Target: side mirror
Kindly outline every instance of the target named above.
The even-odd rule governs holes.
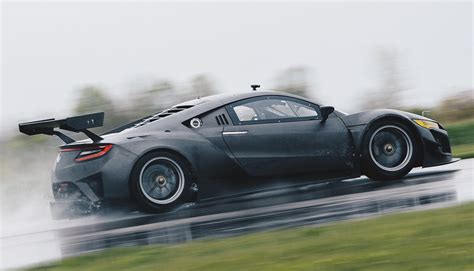
[[[321,114],[322,116],[322,120],[323,122],[326,121],[330,114],[334,112],[334,107],[330,106],[322,106],[324,107],[320,107]]]

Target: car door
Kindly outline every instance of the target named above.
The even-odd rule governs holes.
[[[285,96],[272,95],[247,99],[228,105],[226,108],[232,120],[233,125],[225,127],[222,134],[225,141],[233,156],[247,173],[252,176],[277,176],[347,169],[349,167],[352,151],[348,130],[339,118],[334,115],[322,122],[318,106],[306,101]]]

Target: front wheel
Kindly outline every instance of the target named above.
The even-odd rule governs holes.
[[[363,146],[363,163],[364,173],[369,177],[376,180],[391,180],[400,178],[409,173],[415,164],[416,156],[416,147],[414,144],[414,136],[410,129],[403,124],[395,122],[391,123],[387,122],[383,122],[375,125],[369,129],[364,139]]]
[[[164,152],[158,152],[145,155],[138,161],[132,173],[131,182],[131,187],[132,193],[137,201],[139,206],[146,211],[156,212],[169,210],[169,209],[187,201],[190,197],[190,184],[191,174],[185,162],[179,157],[173,154]]]

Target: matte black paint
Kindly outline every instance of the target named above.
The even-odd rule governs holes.
[[[320,114],[319,105],[298,96],[276,92],[254,91],[249,93],[216,95],[186,102],[179,105],[195,105],[190,108],[142,126],[104,135],[101,143],[115,144],[110,152],[101,158],[83,162],[74,162],[74,158],[77,153],[72,152],[60,153],[60,157],[54,168],[53,183],[70,182],[81,182],[91,176],[101,173],[104,194],[100,201],[126,203],[133,202],[129,190],[130,174],[136,161],[145,154],[157,150],[173,152],[179,155],[188,162],[199,190],[198,195],[200,199],[210,198],[286,182],[305,181],[312,178],[329,175],[340,176],[360,176],[361,143],[365,132],[370,125],[382,118],[390,118],[405,122],[419,135],[419,146],[422,150],[423,156],[419,166],[430,166],[452,162],[451,154],[440,152],[440,146],[430,130],[414,125],[412,118],[425,119],[424,117],[396,110],[373,110],[350,115],[337,111],[332,112],[326,121],[322,121],[318,118],[307,118],[296,121],[280,122],[271,122],[263,124],[251,123],[237,123],[229,108],[235,103],[245,99],[267,96],[276,96],[300,100],[312,105]],[[189,121],[195,117],[200,118],[204,124],[199,128],[190,128]],[[231,135],[223,135],[223,132],[236,132],[245,130],[247,134]],[[68,145],[93,143],[90,139],[73,143]],[[438,133],[447,135],[446,131],[439,129]]]

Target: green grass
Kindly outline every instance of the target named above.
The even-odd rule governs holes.
[[[471,120],[466,120],[461,122],[449,124],[446,125],[446,129],[447,129],[452,147],[453,156],[463,158],[463,159],[470,158],[474,158],[474,119],[469,119]]]
[[[474,158],[474,144],[465,144],[463,145],[454,145],[452,148],[453,155],[454,157],[458,157],[463,159]]]
[[[31,270],[250,270],[395,270],[474,270],[474,203],[443,209],[390,215],[368,220],[338,223],[321,227],[301,228],[252,234],[237,237],[198,241],[181,245],[159,246],[149,246],[113,249],[103,252],[67,259],[48,266],[38,267]]]
[[[453,145],[457,145],[474,144],[474,119],[469,119],[471,120],[468,120],[456,123],[448,124],[446,126],[450,139],[451,144]]]

